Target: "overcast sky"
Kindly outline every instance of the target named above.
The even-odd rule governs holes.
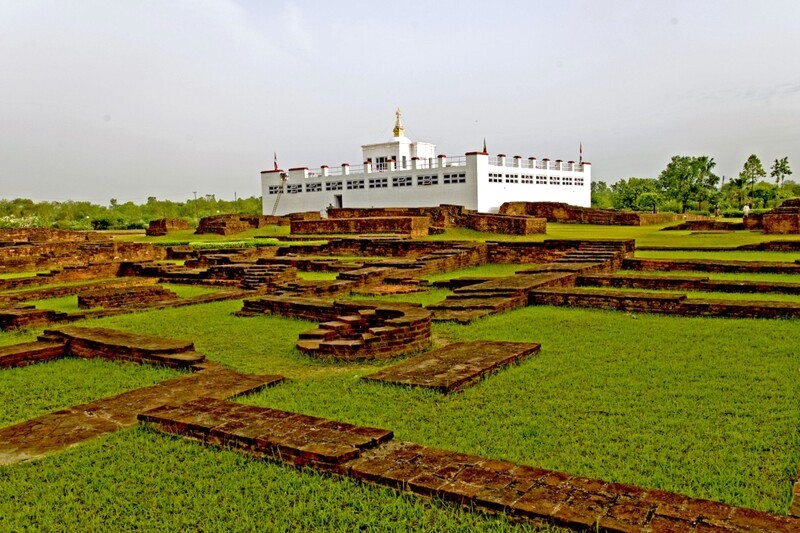
[[[224,198],[260,196],[259,170],[271,168],[274,151],[282,168],[361,163],[360,144],[389,140],[397,105],[402,109],[408,137],[437,144],[439,152],[454,156],[480,148],[485,137],[490,153],[577,160],[580,143],[597,179],[610,182],[633,176],[655,178],[674,154],[714,156],[719,175],[736,176],[750,152],[758,155],[767,169],[775,158],[787,156],[800,181],[800,2],[796,0],[585,1],[456,2],[246,1],[0,0],[0,198],[29,197],[39,200],[144,201],[149,196],[180,201],[207,193]]]

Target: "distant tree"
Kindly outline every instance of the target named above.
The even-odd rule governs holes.
[[[647,191],[639,195],[637,199],[637,209],[643,211],[647,210],[656,213],[664,198],[657,191]]]
[[[593,181],[591,183],[591,206],[597,208],[602,208],[607,209],[613,207],[612,191],[604,181]]]
[[[652,179],[631,177],[627,180],[620,180],[611,186],[613,204],[616,209],[628,209],[635,210],[640,209],[639,203],[639,199],[642,194],[649,193],[657,193],[658,189],[657,183]]]
[[[739,174],[743,187],[749,186],[751,196],[756,183],[766,177],[766,173],[759,158],[755,154],[751,154],[744,164],[743,169]]]
[[[783,182],[786,176],[793,174],[788,163],[788,157],[783,157],[783,158],[775,160],[771,168],[770,176],[775,179],[776,185],[781,185]]]
[[[707,200],[719,181],[719,177],[712,172],[716,164],[713,159],[707,156],[696,157],[686,156],[674,156],[659,176],[657,183],[664,196],[679,202],[681,212],[685,212],[691,200],[701,202]]]

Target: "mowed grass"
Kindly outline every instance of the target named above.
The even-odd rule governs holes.
[[[647,271],[625,270],[617,270],[614,275],[641,276],[676,277],[681,278],[694,277],[707,278],[711,280],[732,281],[747,281],[777,283],[800,283],[800,274],[783,274],[761,273],[727,273],[692,271]]]
[[[180,375],[178,371],[161,367],[95,359],[89,360],[70,357],[19,368],[3,370],[0,391],[0,426],[8,425],[79,404],[115,395],[162,381]]]
[[[340,531],[518,531],[503,517],[489,517],[411,496],[308,470],[299,470],[248,457],[232,451],[216,449],[137,427],[104,437],[42,460],[10,467],[0,467],[0,527],[5,531]],[[557,531],[554,527],[537,531]]]
[[[314,323],[271,316],[242,318],[231,316],[242,304],[230,301],[90,320],[86,325],[114,327],[139,333],[194,340],[198,350],[212,359],[245,372],[284,374],[290,381],[240,401],[394,430],[399,439],[598,478],[660,488],[764,510],[785,512],[800,453],[800,352],[794,320],[740,320],[639,315],[636,319],[623,313],[532,306],[480,320],[471,325],[439,324],[433,326],[435,344],[468,340],[491,339],[542,343],[541,354],[495,375],[460,394],[446,396],[422,390],[367,383],[360,379],[392,362],[349,364],[314,360],[300,354],[294,347],[299,332],[315,327]],[[7,405],[31,401],[12,397]]]
[[[481,265],[457,270],[453,271],[429,275],[424,278],[430,282],[448,280],[461,277],[495,277],[512,276],[518,271],[524,270],[531,267],[531,264],[488,263]]]
[[[747,261],[770,262],[794,262],[800,260],[800,252],[776,252],[754,251],[705,251],[683,250],[655,251],[647,250],[638,250],[634,253],[636,258],[649,259],[693,259],[712,260],[724,262],[727,261]]]
[[[724,247],[734,248],[738,246],[778,240],[800,240],[800,235],[766,235],[760,232],[746,231],[735,231],[723,233],[701,233],[685,231],[661,230],[679,223],[641,226],[606,226],[579,224],[548,223],[546,234],[519,236],[480,232],[463,228],[448,228],[443,234],[426,236],[425,239],[435,241],[454,240],[501,241],[521,241],[540,242],[547,239],[635,239],[638,246]]]

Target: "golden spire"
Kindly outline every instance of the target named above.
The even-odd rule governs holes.
[[[404,128],[402,124],[401,118],[401,114],[399,106],[396,111],[396,121],[394,129],[393,128],[394,137],[400,137],[404,135]]]

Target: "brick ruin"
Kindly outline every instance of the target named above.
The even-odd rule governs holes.
[[[289,225],[290,220],[315,220],[321,218],[320,213],[316,211],[295,213],[287,216],[253,215],[227,214],[215,215],[207,217],[201,218],[195,234],[208,234],[229,235],[253,229],[262,228],[271,225],[277,225],[284,226]]]
[[[151,220],[145,233],[148,236],[162,236],[174,231],[188,230],[192,228],[186,220],[178,218],[162,218],[164,219]]]
[[[658,224],[706,218],[698,215],[694,215],[667,213],[651,213],[629,212],[611,209],[585,208],[564,203],[550,202],[506,202],[499,208],[499,213],[506,215],[529,216],[545,218],[548,222],[609,225],[636,226]]]
[[[466,209],[462,206],[444,204],[436,207],[404,208],[330,208],[327,213],[329,221],[352,220],[347,224],[323,221],[315,226],[297,226],[302,231],[295,231],[294,226],[291,233],[314,233],[319,234],[332,233],[391,233],[413,237],[441,233],[447,228],[462,227],[477,231],[516,235],[546,234],[546,219],[522,215],[488,214]],[[407,217],[417,218],[423,217],[428,219],[427,229],[423,230],[421,223],[417,232],[408,231],[407,224],[389,220]],[[361,227],[365,230],[335,231],[336,227]],[[318,231],[304,231],[309,227],[313,227]],[[380,223],[377,219],[386,219]]]
[[[429,234],[430,219],[426,217],[399,216],[395,217],[334,218],[317,220],[291,220],[291,233],[299,235],[318,234],[396,234],[414,238],[422,237]]]
[[[78,293],[78,307],[82,309],[103,308],[120,308],[146,305],[174,300],[179,297],[174,292],[160,285],[136,285],[124,287],[102,288]]]
[[[680,291],[800,294],[799,283],[731,282],[684,276],[654,276],[646,271],[766,272],[800,273],[800,263],[636,259],[634,241],[442,242],[370,238],[336,238],[321,244],[236,250],[182,251],[186,265],[158,264],[151,259],[167,257],[167,250],[151,251],[147,260],[88,262],[42,275],[0,281],[9,304],[25,305],[24,291],[43,298],[52,290],[81,294],[94,279],[106,284],[98,294],[120,294],[122,311],[144,301],[157,282],[201,284],[228,289],[227,297],[244,299],[241,315],[279,314],[318,322],[318,327],[300,334],[296,347],[310,357],[351,361],[386,358],[423,352],[431,343],[431,321],[464,322],[527,305],[561,305],[688,316],[765,317],[800,317],[800,303],[687,299]],[[70,356],[101,357],[188,368],[196,372],[164,384],[65,410],[0,430],[0,456],[12,462],[38,456],[79,441],[135,423],[136,417],[165,431],[218,445],[234,447],[255,455],[322,470],[494,512],[505,512],[515,519],[547,522],[575,529],[597,528],[611,531],[700,529],[707,528],[795,530],[800,524],[794,519],[664,492],[586,478],[393,440],[389,431],[222,401],[230,395],[281,382],[279,376],[246,376],[216,367],[194,351],[192,343],[157,340],[106,329],[66,327],[48,329],[38,342],[0,348],[0,369]],[[364,378],[374,386],[421,386],[444,392],[455,392],[538,351],[539,344],[489,343],[463,346],[452,344],[413,357]],[[424,276],[490,263],[511,263],[524,265],[512,276],[458,278],[433,284],[453,291],[445,300],[426,306],[344,298],[390,287],[426,288]],[[19,328],[58,322],[45,311],[18,308],[0,310],[23,321]],[[443,206],[437,220],[464,220],[471,215]],[[320,281],[302,280],[298,272],[332,272],[337,279]],[[797,243],[778,241],[758,249],[796,249]],[[109,423],[94,412],[112,413],[125,423]],[[53,437],[71,423],[77,428],[69,437]],[[46,286],[68,280],[82,283],[75,288]],[[616,273],[620,268],[644,272],[630,275]],[[77,248],[72,248],[94,258],[92,248]]]

